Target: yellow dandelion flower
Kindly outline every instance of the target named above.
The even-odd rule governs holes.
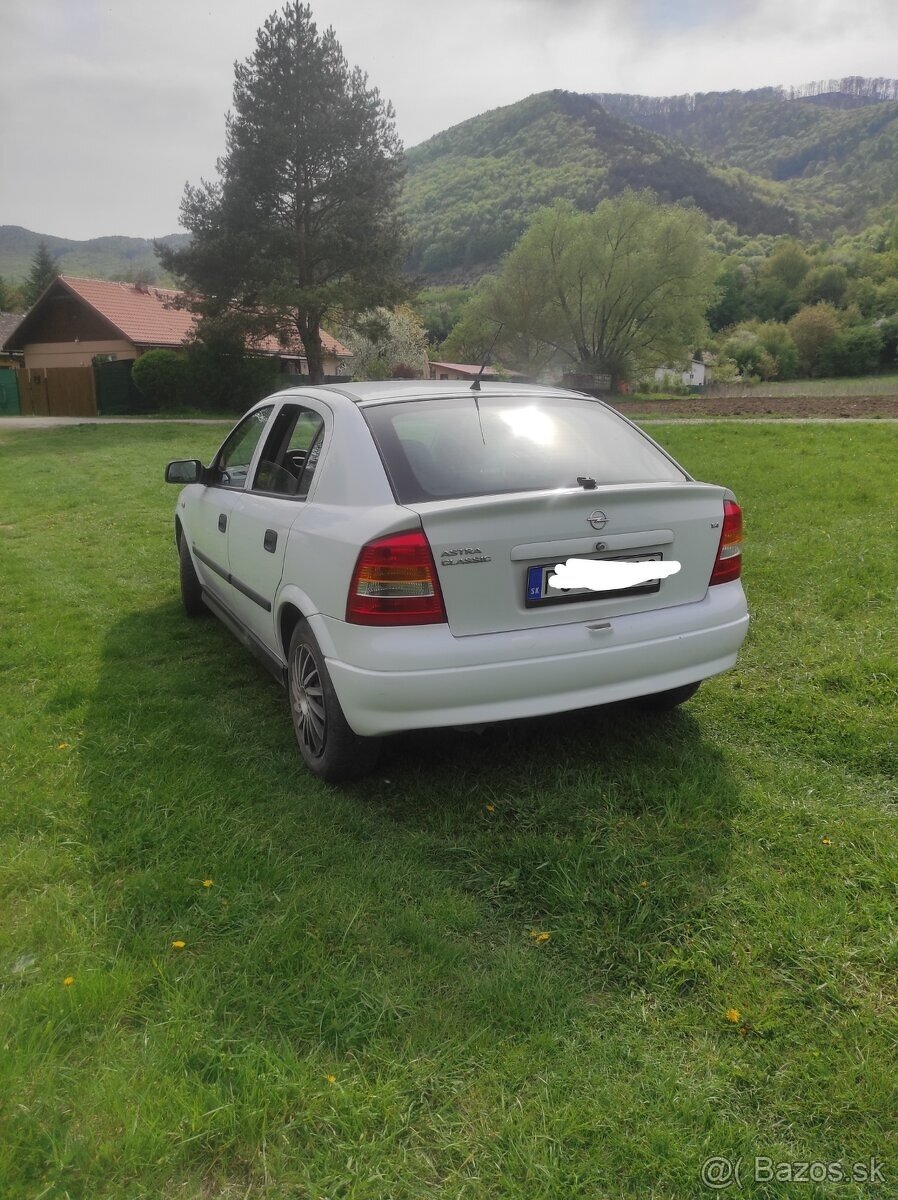
[[[640,882],[640,887],[644,889],[648,887],[648,881],[644,880]]]
[[[831,845],[831,839],[828,837],[822,837],[821,840],[822,844],[827,845]]]
[[[737,1008],[727,1008],[725,1015],[728,1022],[736,1024],[740,1022],[741,1018],[741,1014]]]
[[[63,985],[67,987],[72,985],[75,981],[73,976],[67,976],[63,981]]]
[[[172,948],[180,950],[184,948],[186,944],[184,940],[176,939],[178,940],[173,940],[171,944]]]
[[[66,742],[62,742],[58,744],[57,750],[62,750],[70,748],[70,744]]]
[[[495,813],[495,805],[491,803],[487,803],[485,806],[487,812],[491,813]]]
[[[327,1084],[334,1085],[336,1082],[336,1076],[332,1074],[328,1074],[326,1077]]]
[[[212,887],[214,881],[210,878],[202,880],[202,886],[207,889]]]
[[[531,939],[538,943],[544,943],[550,939],[550,933],[543,931],[539,931],[535,929],[531,929],[529,935]]]

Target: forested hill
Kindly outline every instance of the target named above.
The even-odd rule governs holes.
[[[549,91],[468,120],[407,151],[408,172],[401,205],[411,233],[410,271],[433,279],[470,281],[492,268],[518,238],[538,209],[561,197],[586,210],[629,187],[653,189],[663,199],[691,203],[744,235],[793,234],[810,241],[890,223],[898,216],[898,80],[851,78],[788,89],[770,88],[667,97]],[[148,239],[109,236],[81,242],[45,236],[62,272],[108,278],[128,278],[167,283]],[[0,226],[0,277],[12,284],[24,279],[41,236],[17,226]],[[184,241],[188,235],[171,235],[166,242]]]
[[[653,189],[663,199],[693,202],[714,218],[726,220],[744,233],[798,233],[799,224],[778,183],[754,179],[746,172],[716,165],[691,149],[610,113],[592,97],[561,91],[536,94],[516,104],[483,114],[433,137],[407,153],[408,175],[402,204],[412,235],[411,268],[429,275],[492,264],[516,241],[537,209],[561,197],[586,210],[629,187]]]
[[[851,231],[879,218],[881,209],[890,217],[898,192],[898,80],[852,77],[840,80],[828,80],[791,89],[769,88],[666,97],[597,93],[591,98],[621,119],[680,143],[724,165],[737,165],[754,174],[785,184],[792,203],[801,212],[804,231],[819,235],[843,226]]]
[[[57,261],[60,273],[76,276],[130,279],[163,285],[171,281],[157,261],[151,240],[135,237],[109,236],[80,241],[36,233],[19,226],[3,225],[0,229],[0,277],[8,283],[17,284],[27,278],[33,256],[40,242],[44,241]],[[183,244],[190,238],[188,234],[172,234],[159,240],[177,246]]]

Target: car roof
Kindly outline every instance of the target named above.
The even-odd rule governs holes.
[[[302,386],[279,392],[266,398],[261,404],[270,403],[273,399],[294,401],[305,396],[323,398],[339,396],[359,406],[382,403],[466,396],[472,394],[472,381],[401,380],[393,381],[346,383],[316,386]],[[484,396],[576,396],[588,399],[594,399],[584,394],[549,386],[529,384],[489,382],[481,380],[477,394]]]

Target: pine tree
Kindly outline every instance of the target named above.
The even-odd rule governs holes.
[[[24,294],[26,303],[29,308],[35,303],[49,284],[55,279],[59,272],[56,260],[49,250],[47,243],[41,239],[33,255],[28,277],[24,286]]]
[[[257,34],[255,53],[236,68],[232,110],[227,119],[226,152],[217,162],[218,181],[185,188],[180,223],[192,233],[191,243],[181,251],[155,244],[162,263],[202,297],[191,305],[208,321],[242,312],[246,331],[258,335],[295,331],[302,340],[314,382],[323,379],[321,325],[329,313],[362,311],[401,299],[404,289],[399,269],[405,252],[395,207],[403,171],[401,144],[395,131],[393,111],[358,68],[350,68],[331,28],[320,37],[309,6],[294,2],[269,18]]]

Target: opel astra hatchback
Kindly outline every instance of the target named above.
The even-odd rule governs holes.
[[[300,753],[312,773],[331,782],[359,775],[373,767],[382,735],[429,727],[472,726],[641,698],[649,708],[669,708],[693,696],[701,681],[733,666],[749,622],[741,581],[741,511],[726,487],[696,481],[647,435],[600,400],[563,390],[506,384],[402,382],[304,388],[281,392],[257,405],[238,422],[208,467],[193,459],[168,464],[166,480],[185,485],[174,512],[183,605],[190,617],[212,610],[286,684]]]

